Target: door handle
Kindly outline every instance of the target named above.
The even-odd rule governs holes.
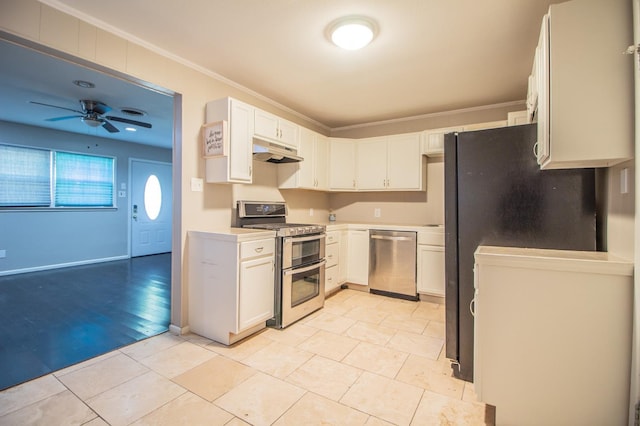
[[[320,267],[325,265],[327,261],[323,260],[322,261],[303,268],[294,269],[290,269],[285,271],[283,271],[283,275],[286,276],[292,275],[298,273],[306,272]]]
[[[137,221],[137,214],[133,214],[135,215],[132,215],[132,219],[136,221]]]
[[[369,238],[374,239],[382,240],[401,241],[410,241],[414,239],[411,237],[401,237],[387,236],[373,235]]]

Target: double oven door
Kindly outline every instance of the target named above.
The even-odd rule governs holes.
[[[285,327],[307,315],[323,307],[324,303],[325,273],[325,234],[307,236],[287,237],[282,239],[282,265],[280,273],[281,283],[281,327]]]

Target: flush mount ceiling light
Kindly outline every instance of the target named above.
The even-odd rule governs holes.
[[[329,33],[331,41],[338,46],[347,50],[355,50],[363,48],[373,40],[376,32],[376,25],[371,19],[359,16],[351,16],[336,20],[329,28]]]
[[[89,89],[91,88],[95,88],[95,84],[91,82],[82,80],[74,80],[73,83],[74,84],[80,87]]]

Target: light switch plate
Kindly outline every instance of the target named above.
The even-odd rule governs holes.
[[[194,192],[202,192],[203,190],[203,179],[199,178],[192,177],[191,180],[191,190]]]

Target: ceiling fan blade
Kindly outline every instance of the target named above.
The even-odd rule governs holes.
[[[104,120],[102,127],[106,129],[107,131],[111,133],[115,133],[119,132],[119,129],[114,126],[110,123],[108,121]]]
[[[58,121],[70,119],[75,118],[80,118],[84,116],[78,115],[74,115],[72,116],[67,116],[51,118],[44,120],[47,121]]]
[[[84,112],[69,108],[63,107],[58,106],[44,103],[33,101],[29,101],[30,103],[45,106],[55,108],[62,109],[74,112],[81,114],[84,114]]]
[[[134,125],[146,128],[152,128],[152,125],[148,123],[129,119],[112,116],[107,116],[106,118],[113,121],[125,123]]]

